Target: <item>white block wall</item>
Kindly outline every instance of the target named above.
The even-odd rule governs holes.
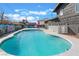
[[[59,26],[54,25],[52,26],[48,26],[48,29],[54,31],[52,32],[57,32],[57,34],[59,30]]]

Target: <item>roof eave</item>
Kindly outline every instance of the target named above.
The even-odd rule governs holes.
[[[60,3],[58,3],[54,9],[53,11],[54,13],[56,9]]]
[[[54,10],[52,11],[55,12],[56,12],[56,10],[59,6],[63,4],[64,3],[58,3]]]

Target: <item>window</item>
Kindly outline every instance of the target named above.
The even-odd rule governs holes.
[[[79,12],[79,3],[76,3],[76,12]]]
[[[60,11],[59,15],[62,16],[63,14],[63,10],[60,10]]]

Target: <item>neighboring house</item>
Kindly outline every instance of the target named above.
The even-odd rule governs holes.
[[[12,32],[16,29],[14,29],[14,25],[13,24],[12,25],[10,21],[6,20],[0,20],[0,33],[1,35],[7,33]]]
[[[0,35],[4,34],[6,32],[5,29],[5,25],[4,24],[0,24]]]
[[[12,25],[14,25],[14,29],[15,31],[21,29],[22,27],[22,23],[18,22],[12,22]]]
[[[57,18],[58,17],[60,21],[59,24],[60,28],[59,26],[59,33],[72,34],[78,34],[79,32],[79,4],[77,3],[59,3],[54,10],[54,12],[58,13],[57,14]]]
[[[18,22],[11,22],[7,20],[0,20],[0,36],[7,33],[13,32],[22,28],[22,24]]]
[[[38,24],[38,27],[44,28],[45,26],[45,20],[39,20],[37,26]]]
[[[35,22],[33,23],[29,22],[27,25],[28,28],[35,28],[37,24]]]
[[[4,20],[0,20],[0,35],[5,34],[7,31],[7,25],[5,24],[8,24],[8,21]]]

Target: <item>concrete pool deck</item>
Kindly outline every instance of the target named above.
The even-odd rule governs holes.
[[[72,44],[71,49],[70,49],[67,51],[63,53],[56,55],[57,56],[79,56],[79,38],[75,37],[74,35],[70,35],[58,34],[50,30],[43,30],[44,32],[51,35],[55,35],[63,38],[67,40]]]
[[[42,29],[45,33],[52,35],[55,35],[63,38],[69,41],[72,45],[71,49],[70,49],[67,51],[63,53],[56,55],[54,56],[79,56],[79,38],[76,37],[72,35],[68,35],[58,34],[50,30]],[[13,34],[10,34],[2,38],[0,38],[0,43],[8,38],[12,37],[14,34],[26,29],[27,28],[23,29],[22,29],[12,33]],[[10,54],[9,54],[4,51],[0,48],[0,56],[15,56]]]

